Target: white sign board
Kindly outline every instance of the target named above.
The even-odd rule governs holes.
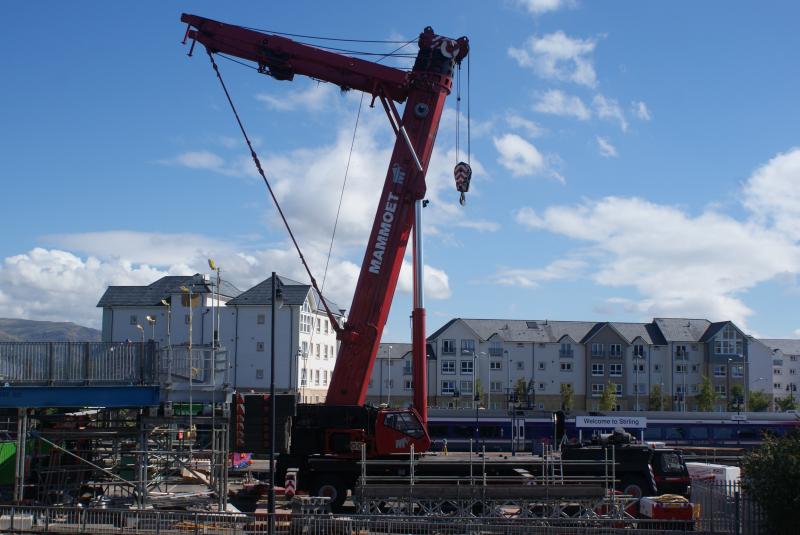
[[[647,421],[646,417],[630,416],[576,416],[576,428],[612,428],[621,427],[625,429],[633,428],[638,429],[643,429],[647,428]]]

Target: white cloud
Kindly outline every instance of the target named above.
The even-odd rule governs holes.
[[[593,104],[597,117],[610,120],[617,121],[623,132],[627,131],[628,124],[621,108],[616,100],[607,98],[599,94],[593,98]]]
[[[796,147],[785,153],[778,154],[767,163],[756,170],[746,183],[743,189],[744,206],[753,212],[761,223],[773,225],[779,230],[795,238],[800,237],[800,147]]]
[[[535,138],[540,136],[544,133],[544,129],[537,124],[535,122],[514,113],[510,113],[505,116],[506,123],[510,128],[524,132],[529,137]]]
[[[312,81],[304,90],[288,91],[278,96],[268,93],[260,93],[256,95],[256,99],[266,104],[268,108],[278,111],[292,111],[297,110],[318,111],[330,106],[335,105],[336,101],[331,98],[335,91],[335,87],[330,84]]]
[[[551,89],[539,96],[533,107],[534,111],[556,115],[573,117],[582,120],[588,120],[591,116],[591,112],[578,96],[569,95],[559,90]]]
[[[534,288],[539,286],[541,282],[545,282],[572,278],[585,268],[585,262],[574,259],[561,259],[553,262],[543,268],[535,269],[526,269],[504,268],[498,269],[496,273],[490,277],[490,281],[498,285],[513,286],[519,286],[529,288]]]
[[[644,101],[633,101],[632,104],[632,110],[634,115],[639,119],[645,121],[651,121],[651,113]]]
[[[797,329],[793,331],[793,335],[799,337],[800,337],[800,329]]]
[[[544,170],[546,165],[544,156],[540,153],[536,147],[516,134],[506,134],[502,136],[493,138],[493,143],[499,154],[498,162],[515,176],[530,176],[538,173]]]
[[[525,9],[530,13],[534,15],[537,15],[558,10],[564,7],[574,7],[575,1],[573,0],[517,0],[517,4]]]
[[[715,320],[730,319],[744,326],[752,311],[742,300],[743,292],[761,283],[789,273],[800,273],[800,246],[782,233],[749,220],[743,221],[709,210],[695,216],[675,207],[660,205],[636,198],[607,197],[597,201],[588,201],[575,206],[557,206],[548,208],[540,215],[528,207],[516,213],[516,221],[529,228],[542,229],[590,244],[587,254],[595,255],[592,264],[598,266],[592,280],[603,286],[635,288],[643,297],[636,304],[643,315],[703,316]],[[756,250],[760,254],[746,254]]]
[[[529,37],[521,48],[510,47],[507,52],[520,66],[532,68],[537,75],[543,78],[571,82],[590,87],[594,87],[597,81],[591,55],[596,46],[596,41],[592,39],[571,38],[562,31],[558,31],[541,37],[533,36]]]
[[[596,136],[596,140],[600,154],[605,157],[617,157],[618,155],[616,148],[614,147],[608,139],[600,136]]]
[[[216,154],[208,151],[190,151],[178,155],[171,160],[166,161],[163,163],[170,163],[194,169],[205,169],[216,170],[221,169],[224,165],[224,160]]]

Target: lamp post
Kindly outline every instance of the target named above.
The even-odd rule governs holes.
[[[161,299],[161,304],[167,307],[167,345],[171,350],[171,306],[169,302],[165,299]]]
[[[151,328],[151,338],[154,342],[155,340],[155,332],[156,318],[152,316],[148,315],[145,318],[148,323],[150,324]]]
[[[478,392],[477,385],[478,376],[477,357],[478,353],[473,348],[473,404],[475,411],[475,440],[477,445],[479,438],[479,418],[480,396]],[[485,355],[485,352],[480,352],[481,355]]]
[[[145,340],[145,335],[143,326],[139,324],[136,324],[135,326],[138,331],[139,329],[141,336],[142,346],[144,346]]]
[[[269,453],[270,473],[269,514],[269,535],[275,535],[275,466],[276,420],[275,385],[276,329],[276,317],[278,309],[282,307],[282,290],[278,288],[279,282],[275,272],[272,272],[271,281],[271,315],[270,338],[271,348],[270,357],[270,449]]]
[[[212,302],[212,308],[215,310],[212,313],[212,347],[218,347],[221,334],[220,309],[220,295],[221,273],[220,269],[216,264],[214,260],[209,258],[207,263],[212,271],[216,272],[216,294]]]
[[[730,383],[731,367],[732,359],[728,357],[727,361],[726,378],[726,413],[731,409],[730,402]]]
[[[182,293],[187,295],[188,299],[188,306],[189,312],[188,317],[189,321],[188,326],[188,376],[189,398],[189,435],[191,438],[189,442],[190,459],[193,455],[193,384],[194,370],[192,354],[193,330],[193,318],[192,285],[195,279],[193,279],[189,286],[181,286],[180,289]]]

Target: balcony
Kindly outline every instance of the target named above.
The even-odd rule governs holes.
[[[606,352],[603,350],[592,350],[591,353],[591,357],[594,358],[601,358],[605,356]]]
[[[489,356],[496,357],[502,357],[503,355],[503,349],[501,348],[492,347],[488,348]]]
[[[562,358],[573,358],[574,356],[574,350],[571,349],[567,350],[563,349],[559,351],[559,357]]]

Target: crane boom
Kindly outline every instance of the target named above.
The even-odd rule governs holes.
[[[411,72],[328,51],[278,36],[223,23],[193,15],[184,14],[180,19],[188,24],[187,37],[202,44],[211,52],[219,52],[256,62],[261,72],[280,80],[291,80],[296,75],[302,75],[338,85],[344,89],[356,89],[370,94],[374,100],[380,99],[397,137],[386,176],[347,321],[337,332],[341,345],[326,399],[326,405],[363,405],[381,337],[390,309],[407,243],[415,220],[415,203],[424,197],[426,190],[425,178],[445,100],[451,89],[454,67],[468,54],[468,41],[465,37],[455,40],[436,35],[429,26],[419,36],[419,51]],[[427,407],[425,382],[424,311],[415,310],[414,333],[414,406],[425,415]],[[406,102],[402,118],[395,107],[394,102]]]

